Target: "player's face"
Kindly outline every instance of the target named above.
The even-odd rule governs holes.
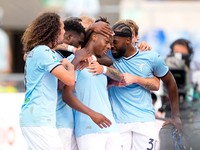
[[[95,43],[95,47],[94,52],[97,57],[101,57],[105,55],[111,48],[112,42],[112,37],[109,36],[109,37],[104,36],[100,34],[96,35],[98,36],[97,41]]]
[[[81,47],[84,42],[85,36],[82,32],[81,35],[77,34],[72,35],[72,39],[70,45],[75,46],[73,47],[81,48]]]
[[[126,38],[117,36],[114,36],[113,41],[112,47],[111,48],[112,54],[114,58],[120,58],[125,55],[127,47],[126,44]]]
[[[64,24],[62,20],[60,18],[60,24],[61,24],[60,28],[61,32],[59,36],[58,37],[58,44],[62,44],[64,39],[65,30],[64,29]]]

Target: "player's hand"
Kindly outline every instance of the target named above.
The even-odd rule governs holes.
[[[73,66],[73,64],[71,64],[71,62],[67,59],[65,58],[61,60],[60,63],[62,63],[63,67],[64,66],[67,70],[68,68]]]
[[[87,72],[93,72],[93,75],[97,75],[102,73],[103,71],[103,66],[101,65],[97,62],[92,62],[92,64],[91,64],[86,68],[90,69],[92,69]]]
[[[129,86],[131,84],[136,83],[136,80],[137,76],[132,75],[129,73],[123,73],[123,77],[122,82],[123,82],[127,85],[125,86]]]
[[[182,129],[182,124],[180,118],[181,117],[172,117],[171,119],[165,122],[162,126],[162,127],[168,124],[170,124],[174,125],[176,129],[177,129],[180,134]]]
[[[97,124],[101,129],[109,127],[112,125],[112,122],[103,115],[94,111],[93,112],[89,114],[90,118],[94,121],[93,122]]]
[[[79,65],[76,70],[82,70],[88,66],[89,66],[89,64],[87,60],[85,61],[81,61]]]
[[[140,49],[141,53],[143,51],[151,50],[153,48],[147,44],[147,43],[143,41],[143,42],[140,43],[136,46]]]
[[[110,27],[108,26],[109,24],[105,22],[99,21],[100,22],[93,23],[91,27],[91,29],[95,32],[103,35],[107,37],[115,35],[114,34],[114,33]]]
[[[74,54],[75,54],[75,58],[79,59],[80,61],[84,61],[92,55],[90,51],[85,49],[85,48],[81,49],[76,50]]]

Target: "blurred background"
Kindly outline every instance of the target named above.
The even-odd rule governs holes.
[[[106,17],[112,27],[115,22],[121,19],[131,19],[135,21],[139,27],[139,42],[144,41],[148,43],[152,48],[153,51],[157,51],[165,60],[170,53],[170,46],[172,42],[180,38],[183,38],[190,41],[192,45],[194,53],[192,59],[195,61],[200,62],[200,19],[197,18],[200,16],[200,0],[0,0],[0,94],[0,150],[21,149],[19,150],[27,149],[25,142],[18,126],[18,119],[12,119],[18,117],[19,112],[24,99],[24,94],[25,90],[23,85],[24,75],[23,76],[24,66],[21,39],[23,33],[27,27],[41,12],[48,11],[53,11],[59,14],[62,19],[71,16],[75,16],[88,15],[98,19],[99,16]],[[156,92],[158,99],[155,105],[156,111],[162,105],[162,101],[159,96],[164,92],[161,91]],[[199,73],[196,73],[196,78],[197,82],[200,82]]]

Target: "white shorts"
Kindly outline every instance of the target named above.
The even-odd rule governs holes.
[[[21,129],[22,133],[26,140],[28,145],[28,150],[64,150],[63,147],[60,137],[59,137],[57,129],[50,126],[41,126],[39,127],[21,127]]]
[[[136,122],[132,123],[121,123],[117,124],[119,129],[122,142],[123,146],[123,150],[157,150],[159,147],[158,139],[158,135],[155,122]]]
[[[58,133],[60,137],[63,144],[64,150],[78,150],[77,144],[76,141],[74,134],[74,129],[70,128],[58,128]]]
[[[87,134],[76,138],[78,147],[79,150],[122,150],[121,141],[121,140],[119,132],[112,132],[108,133],[99,133]]]

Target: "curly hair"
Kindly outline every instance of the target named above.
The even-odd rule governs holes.
[[[85,33],[86,35],[84,27],[77,21],[72,19],[70,20],[65,20],[64,23],[64,28],[66,32],[68,31],[72,31],[78,34],[79,35],[81,35],[82,32],[85,36]]]
[[[25,31],[22,37],[23,51],[25,53],[32,50],[35,46],[40,45],[46,45],[50,47],[52,49],[57,46],[58,37],[61,33],[60,25],[61,26],[60,20],[60,16],[55,13],[49,12],[45,12],[47,13],[43,13],[36,18],[28,27]],[[48,44],[51,43],[51,45]]]

